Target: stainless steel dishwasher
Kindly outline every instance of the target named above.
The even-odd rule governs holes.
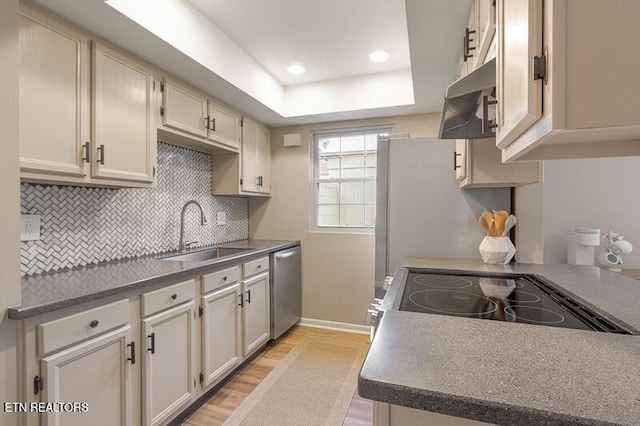
[[[295,247],[275,252],[271,254],[270,264],[271,276],[270,280],[271,326],[271,338],[274,339],[278,338],[300,320],[301,316],[301,250],[299,245]]]

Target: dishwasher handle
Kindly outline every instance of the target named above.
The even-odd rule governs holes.
[[[300,253],[300,248],[296,248],[296,249],[280,253],[276,253],[274,257],[278,260],[285,259],[291,257]]]

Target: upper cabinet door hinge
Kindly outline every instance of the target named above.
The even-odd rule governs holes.
[[[43,378],[39,377],[41,376],[36,375],[34,378],[33,382],[33,386],[34,394],[36,395],[42,391],[43,387]]]
[[[545,46],[543,55],[539,56],[534,56],[533,61],[533,80],[543,80],[544,84],[547,85],[547,47]]]

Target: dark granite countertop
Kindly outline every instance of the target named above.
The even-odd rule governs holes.
[[[382,318],[359,377],[359,393],[363,398],[501,425],[606,425],[611,424],[640,425],[640,336],[600,332],[399,311],[395,309],[396,300],[402,293],[404,282],[399,276],[392,284],[384,300]],[[504,266],[486,265],[478,261],[409,258],[404,267],[453,271],[522,273],[539,275],[556,284],[562,291],[638,334],[640,329],[640,286],[632,279],[594,267],[567,265],[544,265],[512,264]]]
[[[22,279],[22,304],[8,309],[10,319],[21,319],[71,306],[163,282],[174,282],[182,277],[188,277],[210,269],[223,267],[243,259],[257,257],[276,251],[299,245],[300,241],[260,240],[249,239],[216,245],[219,247],[244,248],[251,251],[204,262],[191,262],[159,260],[159,255],[117,261],[26,277]]]

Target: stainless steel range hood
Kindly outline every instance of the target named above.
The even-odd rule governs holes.
[[[496,59],[492,60],[451,84],[446,91],[441,120],[439,139],[469,139],[495,137],[490,119],[489,105],[495,104],[495,100],[489,100],[495,98],[496,74]]]

